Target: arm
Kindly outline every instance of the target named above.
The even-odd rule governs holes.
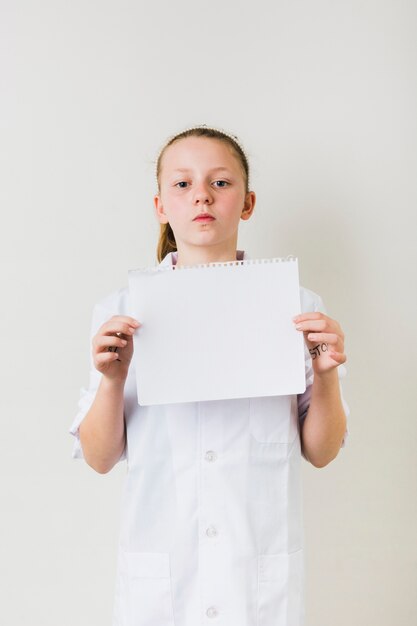
[[[109,321],[102,325],[93,340],[93,356],[95,368],[103,374],[94,401],[80,426],[79,433],[85,459],[89,465],[99,473],[107,473],[120,458],[126,443],[124,413],[124,388],[129,366],[133,352],[133,333],[140,324],[135,320],[126,316],[113,316]],[[117,352],[108,350],[108,347],[117,348]]]
[[[346,417],[341,401],[337,366],[347,361],[344,352],[344,336],[339,324],[334,320],[319,312],[301,314],[294,319],[297,330],[303,331],[306,343],[312,357],[314,376],[310,405],[301,431],[301,443],[304,456],[316,467],[324,467],[338,455],[346,428]]]

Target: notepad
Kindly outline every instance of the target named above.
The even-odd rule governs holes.
[[[129,271],[130,314],[143,324],[134,335],[134,359],[136,374],[138,404],[142,405],[165,404],[250,397],[299,394],[306,390],[303,334],[295,329],[292,318],[300,312],[300,297],[297,259],[270,258],[186,266],[159,266]]]

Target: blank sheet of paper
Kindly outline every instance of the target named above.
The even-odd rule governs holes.
[[[298,394],[305,390],[304,335],[295,329],[292,319],[300,310],[298,260],[273,258],[190,266],[158,266],[129,272],[130,314],[143,324],[134,335],[134,359],[136,371],[138,400],[139,405],[164,404],[249,397]]]

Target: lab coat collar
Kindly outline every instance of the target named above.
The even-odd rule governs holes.
[[[159,266],[164,266],[175,265],[177,261],[178,252],[174,251],[167,254],[162,260],[159,264]],[[246,260],[250,258],[246,252],[242,250],[237,250],[237,260]]]

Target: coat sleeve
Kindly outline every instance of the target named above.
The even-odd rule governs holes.
[[[312,360],[306,345],[304,343],[305,363],[306,387],[305,393],[297,395],[298,407],[298,411],[300,426],[300,431],[305,418],[310,404],[312,385],[314,378],[314,373],[312,365]],[[327,314],[322,298],[312,292],[307,292],[314,297],[313,300],[309,299],[309,302],[304,307],[302,303],[302,312],[307,312],[312,310],[321,312]],[[347,375],[347,371],[345,365],[339,365],[337,368],[338,373],[341,398],[346,417],[351,413],[344,397],[341,381]],[[347,426],[341,446],[344,448],[349,434]]]
[[[97,303],[93,310],[90,333],[90,366],[88,386],[80,389],[78,405],[78,411],[73,420],[69,433],[75,438],[73,443],[72,458],[84,458],[79,433],[79,429],[82,421],[89,410],[95,398],[96,393],[102,377],[102,375],[94,366],[91,348],[91,343],[93,338],[102,324],[108,320],[113,315],[118,312],[112,309],[108,305],[108,298],[105,304],[102,302]],[[126,451],[124,450],[119,460],[120,461],[126,458]]]

